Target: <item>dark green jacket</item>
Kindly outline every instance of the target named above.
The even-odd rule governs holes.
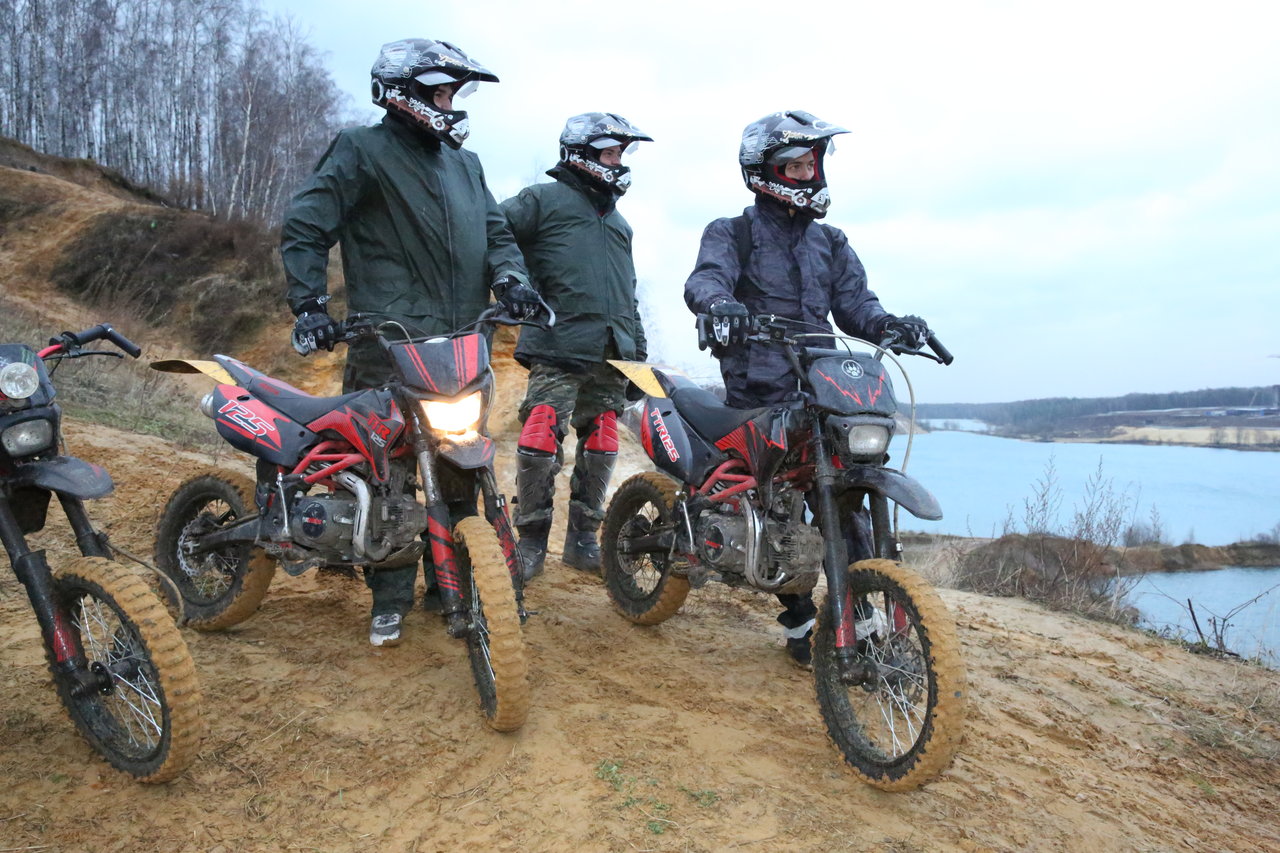
[[[489,304],[489,285],[496,276],[511,272],[523,280],[526,275],[518,248],[487,186],[476,154],[443,145],[387,116],[379,125],[340,131],[286,212],[282,229],[281,250],[291,307],[325,293],[328,251],[335,242],[340,242],[350,311],[371,312],[410,322],[427,334],[447,333],[471,321]]]
[[[585,187],[576,176],[558,167],[549,172],[556,181],[529,186],[500,206],[523,253],[535,287],[557,313],[557,324],[549,330],[523,326],[515,356],[524,366],[537,361],[573,368],[597,364],[609,357],[609,342],[614,341],[619,356],[626,359],[644,358],[647,346],[636,302],[636,278],[632,257],[632,229],[614,206],[612,197]]]

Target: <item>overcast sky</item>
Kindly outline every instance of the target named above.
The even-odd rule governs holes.
[[[619,206],[635,230],[635,257],[653,356],[711,376],[715,366],[698,353],[681,295],[705,224],[751,204],[735,159],[743,126],[766,113],[801,108],[850,129],[827,162],[833,203],[825,222],[843,229],[867,268],[870,285],[889,312],[921,314],[957,357],[949,369],[917,358],[908,363],[919,401],[990,401],[1280,383],[1280,69],[1280,5],[1264,2],[921,2],[769,3],[653,0],[643,3],[505,0],[356,4],[343,0],[261,0],[266,11],[290,14],[328,59],[330,72],[370,120],[381,114],[368,101],[369,69],[382,43],[410,36],[451,40],[502,78],[459,103],[471,116],[470,148],[479,154],[496,198],[510,197],[556,162],[558,133],[568,115],[595,110],[618,112],[656,138],[629,158],[635,182]]]

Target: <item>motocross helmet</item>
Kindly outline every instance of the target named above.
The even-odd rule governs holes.
[[[739,159],[745,184],[753,192],[763,197],[772,199],[794,210],[816,218],[824,217],[830,203],[822,160],[828,148],[835,149],[831,137],[850,131],[824,121],[804,111],[774,112],[750,124],[743,131]],[[809,181],[798,181],[785,176],[785,163],[805,154],[810,149],[814,155],[814,175]]]
[[[469,124],[466,111],[438,109],[434,102],[434,90],[441,85],[455,85],[455,98],[467,97],[479,81],[497,82],[498,78],[455,46],[446,42],[427,39],[406,39],[384,44],[371,70],[371,91],[373,102],[458,150],[469,134]]]
[[[608,166],[599,161],[599,152],[607,148],[620,145],[624,152],[631,152],[638,141],[652,141],[651,137],[619,115],[610,113],[590,112],[569,118],[560,137],[560,164],[584,177],[601,189],[619,196],[625,193],[631,182],[630,169],[625,166]]]

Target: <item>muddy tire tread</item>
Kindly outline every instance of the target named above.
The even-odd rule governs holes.
[[[252,549],[246,570],[240,575],[240,588],[231,590],[224,599],[209,605],[192,604],[184,598],[183,607],[187,624],[198,630],[209,632],[223,630],[246,620],[257,611],[269,588],[276,570],[276,561],[258,547]],[[154,558],[157,566],[170,577],[181,571],[165,543],[175,543],[182,530],[173,528],[181,521],[173,516],[183,504],[219,485],[231,489],[239,497],[241,513],[254,505],[255,483],[248,477],[237,472],[211,468],[184,481],[174,492],[167,503],[158,524]]]
[[[167,744],[161,763],[144,776],[117,765],[107,756],[97,753],[118,769],[145,783],[167,782],[181,774],[196,758],[204,732],[203,695],[191,654],[180,632],[165,607],[143,578],[127,567],[100,557],[79,557],[54,574],[61,583],[75,577],[82,583],[97,587],[115,602],[132,626],[145,646],[160,683],[168,722],[165,733]],[[73,701],[64,682],[55,676],[53,680],[65,711],[83,734],[78,718],[71,710]]]
[[[610,581],[609,558],[605,558],[603,567],[608,595],[616,611],[625,618],[636,624],[650,626],[660,624],[677,613],[687,598],[690,588],[687,578],[675,576],[668,570],[659,584],[658,596],[650,605],[639,611],[632,602],[624,599]],[[636,474],[624,481],[617,489],[610,504],[611,509],[618,500],[625,500],[632,491],[651,488],[657,491],[666,513],[670,514],[673,510],[678,489],[672,480],[661,473],[651,471]],[[612,543],[612,537],[616,536],[616,530],[609,530],[604,534]],[[604,526],[608,530],[610,516],[607,512]]]
[[[930,733],[927,740],[908,763],[883,775],[872,776],[862,771],[853,763],[845,746],[840,725],[831,719],[822,698],[822,686],[815,665],[815,684],[828,738],[836,749],[846,760],[842,762],[846,770],[861,781],[881,790],[893,792],[912,790],[933,780],[949,767],[963,740],[968,696],[967,678],[954,619],[931,585],[911,568],[887,559],[869,559],[850,564],[849,571],[872,571],[887,577],[906,593],[920,616],[920,623],[929,644],[930,667],[937,685],[937,701],[929,716]],[[816,662],[820,637],[829,636],[830,626],[824,625],[830,618],[829,606],[825,602],[819,609],[814,637]]]
[[[528,675],[528,661],[511,576],[505,556],[494,530],[482,517],[472,516],[460,520],[455,529],[455,538],[466,550],[470,560],[472,580],[479,592],[489,636],[490,665],[493,670],[496,706],[492,715],[486,714],[486,723],[496,731],[507,732],[520,728],[527,718],[531,697]]]

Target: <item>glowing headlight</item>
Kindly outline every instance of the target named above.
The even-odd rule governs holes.
[[[858,458],[874,458],[883,455],[888,445],[890,438],[890,431],[886,426],[875,424],[859,424],[851,427],[848,436],[848,447],[851,455]]]
[[[31,397],[39,387],[39,375],[33,366],[24,363],[17,362],[6,365],[0,372],[0,392],[10,399],[25,399]]]
[[[481,414],[482,392],[478,391],[460,400],[451,402],[437,401],[427,401],[422,403],[423,414],[431,428],[448,433],[461,433],[477,429]]]
[[[13,457],[28,456],[48,448],[53,444],[54,434],[52,422],[47,420],[29,420],[6,429],[0,437],[0,441],[6,453]]]

